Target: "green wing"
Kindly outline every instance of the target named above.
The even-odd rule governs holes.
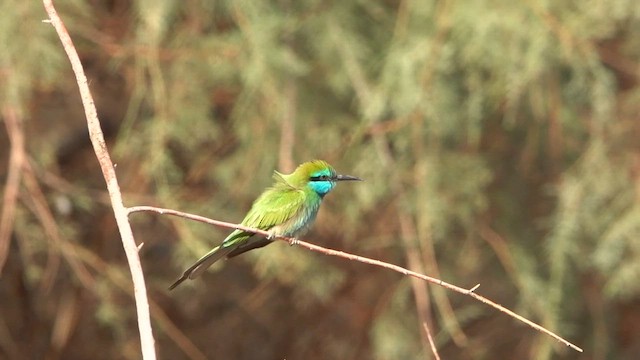
[[[268,230],[289,220],[303,207],[306,195],[303,191],[290,188],[280,188],[269,188],[254,202],[251,209],[242,222],[243,225],[264,230]],[[168,289],[172,289],[188,278],[195,279],[214,263],[225,256],[235,256],[252,249],[267,245],[263,237],[253,238],[254,234],[240,230],[235,230],[218,246],[207,253],[186,270],[183,275]]]
[[[254,227],[264,230],[268,230],[274,226],[282,224],[294,216],[303,206],[306,196],[304,191],[291,188],[287,189],[274,189],[272,188],[263,193],[254,203],[251,209],[243,221],[243,225]]]
[[[254,203],[251,209],[245,217],[241,224],[247,226],[256,228],[267,231],[273,227],[282,224],[286,222],[297,214],[299,210],[303,208],[306,195],[303,190],[289,189],[277,189],[271,188],[264,192]],[[240,245],[255,234],[235,229],[222,243],[223,248]]]

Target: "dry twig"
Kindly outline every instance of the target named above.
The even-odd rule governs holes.
[[[108,152],[98,117],[97,112],[80,59],[70,36],[64,24],[58,15],[52,0],[42,0],[49,18],[47,22],[51,23],[55,29],[72,66],[80,92],[87,122],[91,141],[105,179],[115,217],[132,276],[133,282],[143,358],[147,360],[155,360],[156,356],[150,319],[149,306],[144,276],[137,248],[117,180],[113,163]]]
[[[409,270],[400,266],[381,261],[336,250],[326,248],[297,239],[280,236],[276,236],[277,239],[285,241],[292,245],[297,245],[312,251],[318,252],[326,255],[335,256],[376,266],[392,270],[402,274],[414,277],[462,294],[470,296],[479,301],[504,313],[553,338],[567,346],[579,352],[584,352],[581,348],[540,325],[480,295],[475,292],[481,285],[478,284],[471,288],[467,289],[451,284],[439,279],[415,272]],[[161,214],[177,216],[213,225],[232,229],[236,229],[266,236],[270,236],[269,232],[237,224],[212,219],[201,216],[178,211],[174,210],[149,206],[136,206],[126,209],[129,214],[136,212],[153,212]]]
[[[438,353],[437,348],[436,346],[430,330],[427,324],[428,323],[423,323],[423,326],[425,331],[427,335],[428,341],[435,359],[436,360],[440,360],[440,357]]]

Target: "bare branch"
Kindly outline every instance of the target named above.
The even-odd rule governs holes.
[[[423,322],[423,327],[427,335],[428,341],[435,359],[440,360],[440,357],[438,353],[437,348],[434,341],[430,330],[426,322]]]
[[[115,217],[132,276],[140,335],[143,359],[154,360],[156,356],[150,318],[149,306],[144,276],[139,258],[138,251],[128,219],[117,180],[113,163],[110,158],[97,114],[97,112],[80,59],[70,36],[64,24],[54,8],[53,0],[42,0],[49,17],[48,21],[53,25],[60,39],[70,61],[77,81],[86,117],[91,141],[105,179]]]
[[[405,275],[411,276],[471,297],[512,317],[528,325],[538,331],[548,335],[567,346],[579,352],[584,352],[581,348],[568,341],[551,331],[538,324],[533,322],[498,304],[474,292],[481,286],[478,284],[469,289],[462,288],[439,279],[435,278],[409,270],[400,266],[377,260],[345,252],[326,248],[303,241],[298,239],[280,236],[276,236],[277,239],[285,241],[292,245],[298,245],[309,250],[321,253],[326,255],[335,256],[376,266],[392,270]],[[201,216],[178,211],[174,210],[149,206],[137,206],[126,209],[129,214],[136,212],[153,212],[161,214],[177,216],[213,225],[232,229],[236,229],[266,236],[271,235],[266,231],[236,224],[211,219]]]

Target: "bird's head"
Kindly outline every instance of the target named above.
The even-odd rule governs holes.
[[[330,192],[335,186],[338,181],[361,181],[362,179],[354,176],[337,174],[334,168],[326,162],[321,160],[313,160],[299,165],[293,173],[288,175],[279,174],[289,185],[299,189],[307,187],[315,191],[318,195],[323,196]]]

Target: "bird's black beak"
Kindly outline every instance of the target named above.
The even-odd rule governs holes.
[[[362,179],[354,176],[348,175],[336,175],[334,180],[337,181],[363,181]]]

